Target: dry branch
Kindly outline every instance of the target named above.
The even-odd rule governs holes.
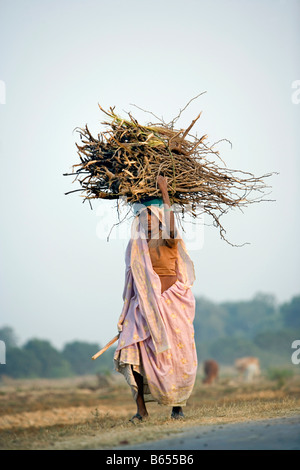
[[[204,142],[207,138],[206,133],[198,139],[189,132],[200,117],[201,112],[186,129],[174,129],[174,123],[181,113],[167,125],[162,119],[159,123],[142,125],[128,112],[129,119],[120,118],[114,111],[114,107],[106,111],[99,105],[100,110],[110,119],[102,123],[108,129],[98,134],[97,138],[93,137],[88,128],[76,128],[81,141],[77,146],[80,163],[74,164],[72,172],[64,175],[76,175],[76,179],[80,184],[85,199],[118,199],[124,196],[128,203],[140,202],[143,198],[151,196],[156,197],[161,195],[156,183],[157,175],[161,174],[167,178],[171,204],[176,204],[183,214],[188,213],[195,217],[204,212],[211,216],[215,225],[219,228],[221,236],[225,241],[225,230],[218,219],[231,208],[242,208],[254,202],[262,202],[267,186],[264,181],[271,173],[256,178],[252,173],[228,169],[214,147],[216,143],[210,146]],[[222,166],[215,164],[216,157],[221,161]]]

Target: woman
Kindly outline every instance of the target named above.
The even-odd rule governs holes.
[[[163,405],[172,406],[172,418],[176,419],[184,417],[182,409],[193,390],[197,368],[197,358],[194,339],[193,321],[195,312],[195,301],[191,288],[195,279],[194,266],[186,250],[184,242],[179,236],[175,227],[174,214],[171,210],[166,178],[158,176],[157,183],[162,195],[162,200],[152,199],[140,204],[132,226],[131,238],[126,249],[126,265],[125,286],[123,294],[124,305],[118,324],[120,334],[119,341],[114,357],[115,369],[123,374],[131,388],[137,407],[137,413],[131,418],[132,422],[144,419],[148,414],[145,403],[153,400]]]

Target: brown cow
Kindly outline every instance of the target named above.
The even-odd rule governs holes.
[[[205,361],[203,366],[204,370],[204,376],[205,374],[203,381],[204,384],[211,384],[217,380],[218,376],[219,368],[218,364],[215,360],[209,359]]]
[[[256,357],[244,357],[236,359],[234,364],[236,368],[240,375],[244,374],[244,380],[248,382],[252,382],[254,378],[259,376],[260,374],[260,362],[258,358]]]

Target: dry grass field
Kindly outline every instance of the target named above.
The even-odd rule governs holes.
[[[185,421],[175,421],[170,418],[170,408],[160,406],[155,403],[148,404],[149,418],[145,422],[134,424],[128,421],[136,411],[130,390],[121,375],[113,374],[106,383],[100,384],[96,376],[89,376],[51,380],[46,379],[18,380],[3,378],[0,384],[0,450],[49,449],[108,449],[125,444],[133,445],[150,440],[156,440],[179,432],[184,428],[190,428],[197,425],[221,424],[296,415],[300,413],[300,373],[282,382],[267,380],[264,376],[249,384],[229,374],[220,378],[216,385],[204,385],[198,376],[193,392],[185,409]]]

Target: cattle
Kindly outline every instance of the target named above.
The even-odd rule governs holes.
[[[256,357],[244,357],[236,359],[234,364],[236,369],[240,375],[240,376],[244,376],[243,377],[246,382],[251,382],[257,377],[260,375],[260,362],[258,358]]]
[[[217,380],[218,378],[219,367],[217,362],[215,360],[209,359],[205,360],[203,365],[204,373],[203,383],[206,384],[211,384]]]

